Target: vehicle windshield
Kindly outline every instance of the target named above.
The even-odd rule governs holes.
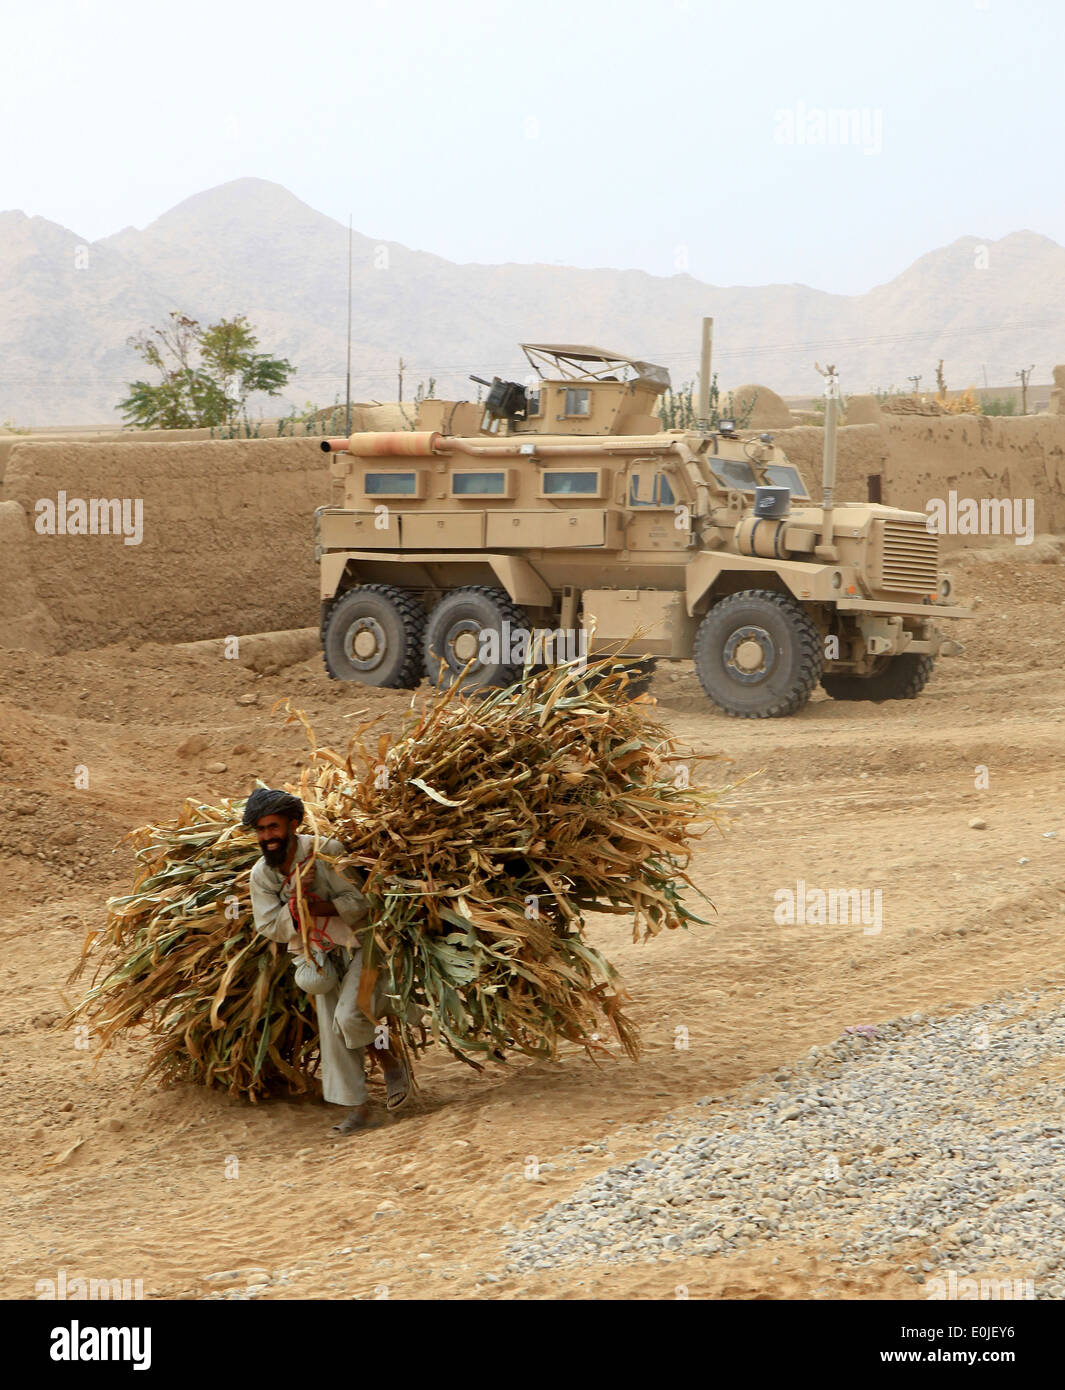
[[[808,494],[804,483],[797,469],[789,465],[770,464],[765,467],[765,473],[769,483],[775,486],[787,486],[794,497],[807,498]]]
[[[752,491],[758,485],[758,481],[750,464],[742,460],[711,457],[707,460],[713,472],[719,476],[727,485],[741,490]]]
[[[753,491],[761,482],[749,462],[741,460],[711,457],[707,461],[712,469],[728,486],[745,491]],[[793,495],[800,498],[808,498],[809,494],[797,469],[791,465],[777,464],[767,464],[763,469],[767,485],[787,486]]]

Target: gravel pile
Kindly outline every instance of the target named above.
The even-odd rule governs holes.
[[[508,1275],[590,1261],[615,1262],[727,1253],[777,1240],[803,1246],[852,1266],[891,1256],[904,1244],[921,1249],[920,1261],[903,1266],[918,1282],[953,1269],[963,1278],[1002,1273],[1032,1278],[1037,1298],[1065,1298],[1065,1112],[1061,1086],[1065,1065],[1065,996],[1058,990],[1016,994],[948,1018],[926,1020],[919,1015],[849,1031],[833,1046],[812,1050],[808,1062],[759,1081],[760,1097],[699,1101],[706,1116],[658,1127],[657,1148],[635,1161],[609,1168],[532,1222],[507,1248]]]

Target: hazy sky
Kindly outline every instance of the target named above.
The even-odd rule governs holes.
[[[183,0],[178,4],[40,2],[6,6],[0,65],[0,206],[50,218],[91,239],[148,222],[187,196],[239,176],[267,177],[364,234],[466,262],[537,261],[689,273],[717,285],[801,282],[833,291],[860,292],[891,278],[919,255],[966,234],[989,240],[1025,227],[1065,243],[1065,181],[1062,164],[1065,4],[1060,0],[691,0],[513,3],[508,0],[361,0],[244,4]]]

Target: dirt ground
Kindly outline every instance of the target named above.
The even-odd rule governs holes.
[[[40,1278],[141,1278],[147,1298],[196,1298],[271,1281],[258,1297],[670,1298],[679,1284],[693,1297],[915,1297],[903,1258],[826,1282],[826,1251],[773,1246],[725,1258],[568,1269],[517,1280],[504,1275],[502,1249],[525,1223],[600,1169],[653,1149],[656,1126],[707,1096],[727,1096],[857,1024],[975,1004],[1003,991],[1065,979],[1065,566],[1031,563],[1010,548],[992,563],[952,559],[962,599],[980,597],[964,656],[944,661],[920,700],[873,705],[835,703],[819,693],[800,716],[783,721],[729,721],[707,705],[689,665],[659,668],[658,713],[693,750],[726,756],[700,775],[715,785],[760,773],[727,798],[736,815],[729,833],[701,841],[693,874],[717,907],[710,925],[636,946],[623,920],[596,918],[593,939],[622,970],[646,1047],[642,1061],[593,1065],[575,1051],[553,1066],[519,1059],[479,1076],[444,1055],[425,1059],[418,1101],[374,1131],[341,1141],[328,1132],[337,1111],[310,1099],[251,1105],[187,1087],[134,1089],[146,1047],[132,1037],[95,1061],[57,1022],[86,927],[101,920],[105,899],[131,882],[132,854],[118,841],[131,827],[172,814],[185,794],[243,794],[257,775],[274,784],[296,774],[306,744],[269,709],[283,695],[305,708],[323,741],[343,744],[358,709],[398,722],[407,697],[328,682],[316,658],[263,676],[202,647],[107,647],[55,658],[0,651],[0,938],[1,1264],[5,1297],[32,1298]],[[859,926],[777,926],[773,892],[802,880],[813,886],[883,889],[883,931],[867,936]],[[539,1179],[525,1178],[528,1157],[539,1160]]]

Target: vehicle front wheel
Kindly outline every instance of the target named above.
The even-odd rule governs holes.
[[[805,705],[822,675],[824,656],[820,633],[805,610],[792,596],[774,591],[752,590],[729,595],[711,608],[697,629],[693,655],[697,674],[707,696],[729,716],[748,718],[764,718],[791,715]]]
[[[394,586],[379,584],[360,585],[344,593],[330,607],[322,627],[322,647],[325,667],[332,678],[380,687],[413,689],[419,684],[423,674],[422,640],[426,621],[425,608],[414,595]]]

